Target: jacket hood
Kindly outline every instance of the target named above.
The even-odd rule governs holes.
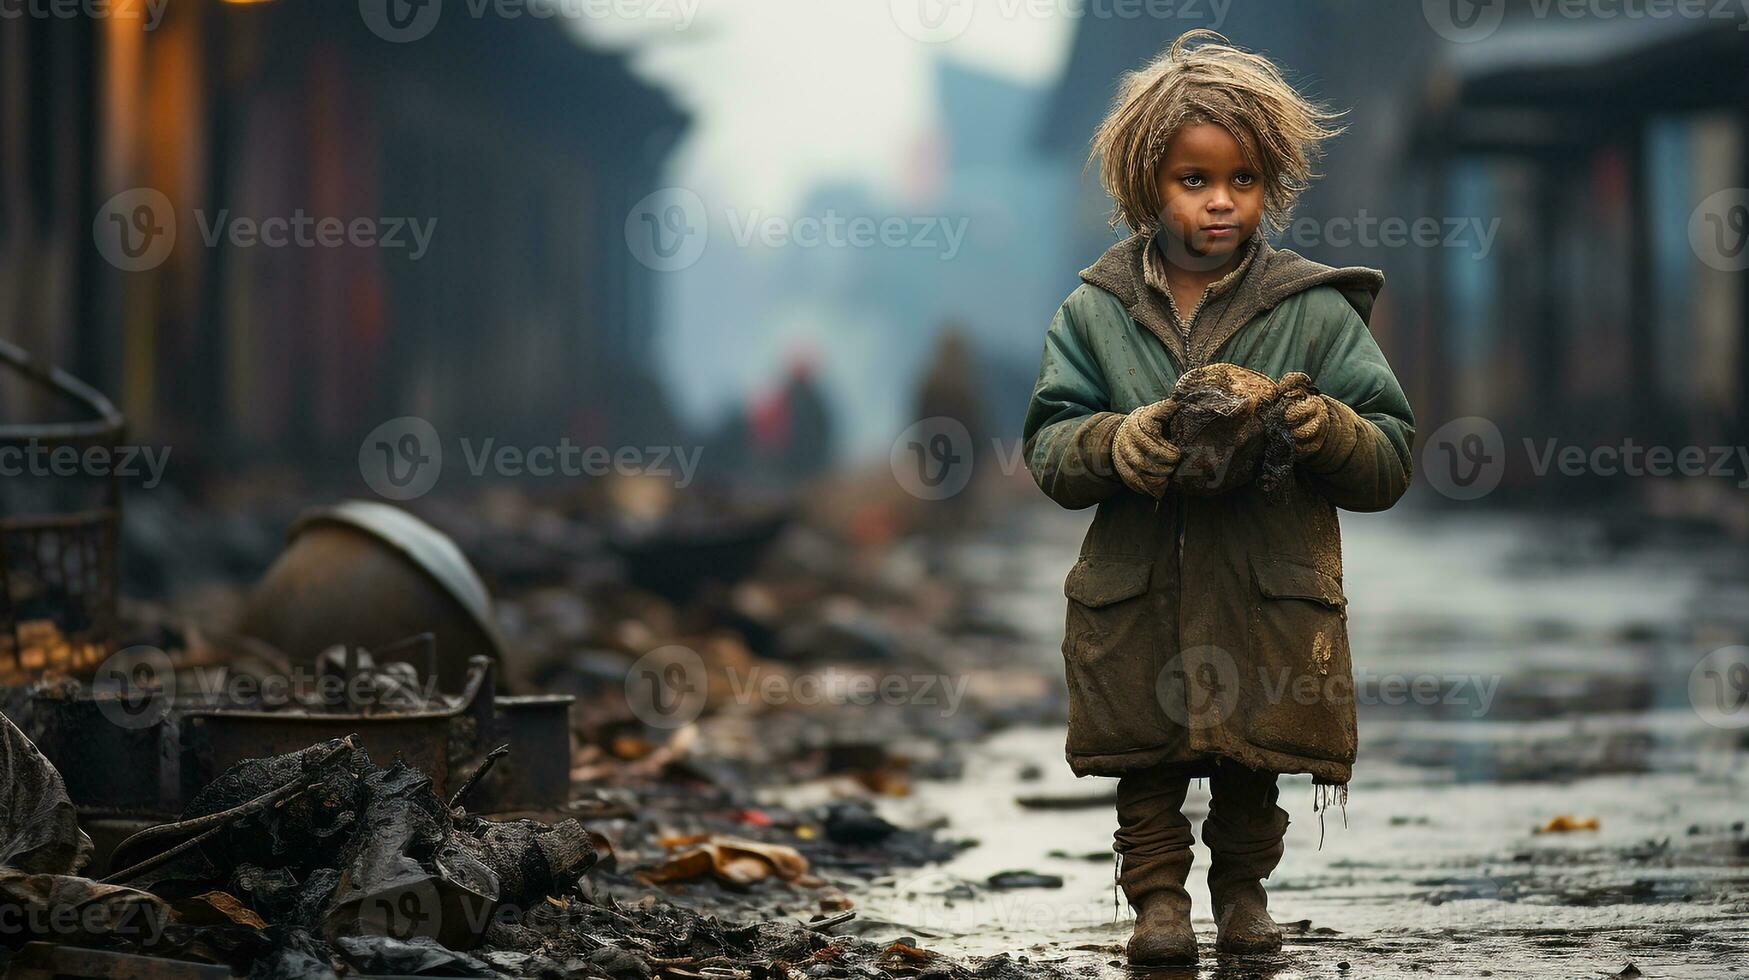
[[[1246,322],[1297,293],[1322,285],[1335,287],[1366,323],[1385,280],[1381,271],[1364,267],[1332,267],[1308,259],[1291,250],[1273,248],[1260,232],[1255,239],[1256,253],[1242,280],[1234,287],[1217,320],[1209,329],[1196,331],[1196,349],[1186,351],[1184,338],[1174,329],[1164,298],[1145,284],[1144,263],[1152,234],[1136,233],[1110,247],[1096,263],[1080,272],[1080,279],[1115,296],[1137,322],[1160,338],[1187,369],[1206,363]]]

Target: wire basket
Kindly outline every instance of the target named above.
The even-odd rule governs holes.
[[[58,369],[45,367],[13,344],[0,340],[0,395],[19,392],[0,406],[78,412],[85,420],[12,423],[0,419],[0,463],[9,464],[0,478],[0,684],[20,684],[51,670],[86,676],[111,652],[116,625],[121,484],[113,460],[125,434],[125,420],[104,396]],[[96,467],[90,462],[105,459],[109,465]]]

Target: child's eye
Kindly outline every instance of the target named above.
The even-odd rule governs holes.
[[[1235,183],[1243,187],[1247,187],[1252,185],[1256,179],[1254,175],[1246,173],[1242,173],[1235,176]]]
[[[1204,179],[1201,175],[1191,174],[1182,177],[1181,181],[1185,186],[1194,188],[1203,186]]]

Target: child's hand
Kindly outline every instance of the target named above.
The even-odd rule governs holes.
[[[1279,396],[1286,402],[1283,419],[1292,436],[1296,460],[1302,461],[1316,454],[1322,447],[1330,412],[1325,398],[1318,392],[1305,372],[1291,372],[1283,376],[1279,384]]]
[[[1340,454],[1344,456],[1353,448],[1357,428],[1363,423],[1351,408],[1330,396],[1320,393],[1304,372],[1290,372],[1280,380],[1278,394],[1286,403],[1282,417],[1291,434],[1297,463],[1317,463],[1325,455]]]
[[[1316,455],[1322,448],[1329,416],[1328,408],[1322,396],[1310,395],[1297,400],[1288,406],[1284,418],[1291,431],[1296,461],[1303,461]]]
[[[1113,457],[1116,469],[1123,482],[1133,490],[1155,499],[1163,498],[1168,482],[1182,455],[1178,447],[1165,438],[1165,423],[1176,406],[1171,400],[1167,399],[1137,409],[1126,416],[1113,437]]]

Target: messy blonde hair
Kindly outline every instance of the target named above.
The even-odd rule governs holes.
[[[1300,96],[1269,59],[1230,45],[1225,37],[1206,28],[1185,32],[1147,66],[1124,74],[1112,107],[1094,134],[1088,166],[1097,157],[1102,185],[1116,203],[1110,222],[1115,229],[1120,221],[1136,232],[1152,232],[1158,227],[1164,203],[1159,192],[1158,166],[1173,135],[1186,126],[1207,123],[1222,126],[1238,141],[1248,161],[1259,170],[1264,193],[1264,222],[1271,231],[1284,231],[1294,203],[1316,175],[1311,166],[1323,141],[1343,131],[1332,123],[1342,115]]]

